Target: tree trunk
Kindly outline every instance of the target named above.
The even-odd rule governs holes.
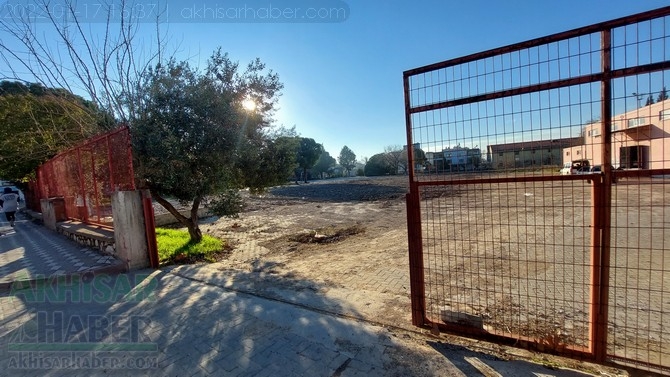
[[[191,219],[184,216],[168,201],[156,193],[152,191],[151,192],[152,197],[177,219],[180,223],[188,228],[191,242],[198,243],[202,240],[202,233],[199,228],[198,223],[198,208],[202,199],[199,197],[195,198],[191,211]]]
[[[198,211],[200,203],[202,198],[198,196],[194,199],[191,210],[191,216],[189,228],[189,233],[191,238],[191,242],[198,243],[202,240],[202,233],[199,228],[198,221]]]
[[[307,172],[307,168],[304,168],[303,173],[304,183],[308,183]]]
[[[189,224],[188,229],[190,237],[190,241],[194,243],[199,243],[202,239],[202,233],[197,223],[193,223],[192,221],[189,221]]]

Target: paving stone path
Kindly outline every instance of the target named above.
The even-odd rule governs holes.
[[[102,255],[97,251],[77,244],[63,236],[55,233],[40,225],[34,224],[19,213],[14,227],[10,227],[8,222],[0,221],[0,290],[7,289],[12,282],[20,280],[31,280],[39,278],[76,273],[80,273],[107,267],[119,263],[114,257]]]

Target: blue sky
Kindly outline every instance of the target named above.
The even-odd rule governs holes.
[[[456,1],[386,1],[333,0],[313,1],[306,0],[276,1],[270,3],[278,7],[327,7],[345,4],[349,11],[347,19],[341,22],[294,22],[290,19],[267,23],[236,21],[205,22],[186,19],[186,7],[257,4],[254,0],[198,0],[176,1],[172,4],[170,22],[163,26],[178,59],[200,64],[219,46],[235,60],[245,63],[257,56],[278,74],[285,86],[275,118],[277,123],[289,127],[294,126],[301,136],[315,138],[335,158],[345,144],[361,159],[383,151],[385,146],[406,144],[402,74],[405,70],[476,52],[669,5],[669,1],[653,0],[580,0],[543,1],[535,0],[486,1],[482,0]],[[179,9],[183,18],[180,23],[175,8]]]

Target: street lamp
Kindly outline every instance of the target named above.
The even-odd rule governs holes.
[[[640,108],[641,106],[641,100],[643,99],[644,95],[639,93],[633,92],[632,95],[637,97],[637,107]]]

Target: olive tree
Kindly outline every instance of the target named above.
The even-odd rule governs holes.
[[[258,174],[259,164],[249,164],[250,159],[259,154],[260,146],[268,140],[267,129],[282,87],[277,75],[269,70],[258,60],[254,60],[243,69],[218,49],[210,58],[204,71],[193,68],[188,63],[171,61],[148,70],[135,90],[136,97],[130,99],[137,108],[130,122],[134,154],[137,164],[135,170],[140,185],[151,190],[152,196],[187,228],[193,242],[199,242],[202,236],[198,223],[198,210],[203,202],[213,197],[212,206],[219,215],[233,215],[239,210],[238,189],[248,187],[257,191],[272,183],[274,175],[264,178]],[[168,197],[174,198],[183,203],[191,203],[190,216],[182,216]],[[253,101],[255,110],[244,109],[243,103]]]

